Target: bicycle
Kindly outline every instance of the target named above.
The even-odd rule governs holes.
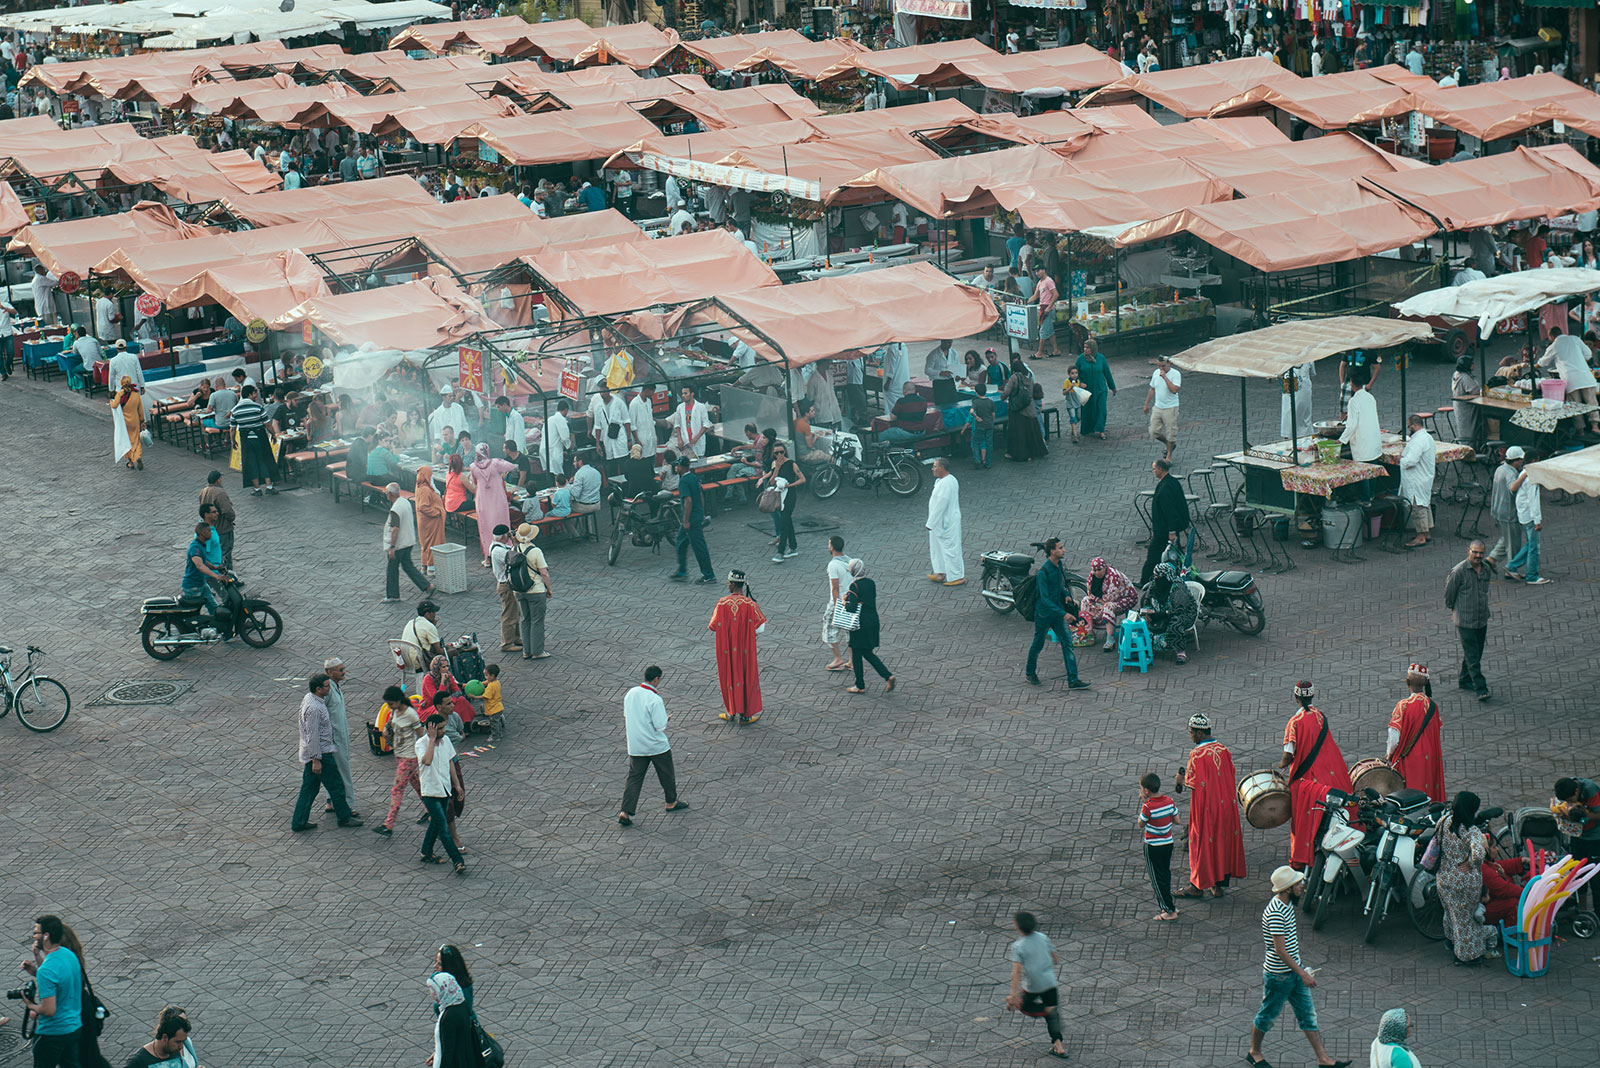
[[[56,680],[35,672],[35,657],[44,657],[44,650],[30,645],[27,649],[27,663],[16,678],[11,675],[11,647],[0,646],[0,685],[4,692],[4,706],[0,710],[0,719],[15,708],[18,719],[26,729],[41,733],[53,731],[65,722],[70,711],[70,696],[65,686]]]

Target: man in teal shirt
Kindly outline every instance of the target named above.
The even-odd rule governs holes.
[[[38,916],[34,929],[35,954],[43,954],[35,970],[37,1001],[23,999],[25,1008],[37,1015],[33,1068],[79,1068],[79,1032],[82,1027],[82,999],[83,975],[81,963],[73,952],[62,945],[66,929],[59,917],[52,915]]]

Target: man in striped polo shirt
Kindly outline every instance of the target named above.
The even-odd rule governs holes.
[[[1273,894],[1262,914],[1261,925],[1265,951],[1263,1001],[1253,1021],[1250,1049],[1246,1059],[1250,1064],[1272,1068],[1262,1054],[1262,1042],[1287,1001],[1292,1007],[1298,1024],[1305,1033],[1320,1066],[1324,1068],[1350,1068],[1351,1060],[1334,1060],[1327,1052],[1320,1037],[1315,1009],[1310,992],[1316,985],[1313,973],[1302,966],[1299,954],[1294,902],[1302,896],[1305,875],[1286,864],[1276,869],[1271,878]]]
[[[1159,775],[1148,773],[1141,778],[1140,789],[1141,805],[1138,818],[1143,834],[1144,852],[1148,875],[1155,893],[1159,911],[1154,919],[1160,921],[1174,921],[1178,916],[1171,890],[1170,866],[1173,849],[1173,829],[1176,813],[1175,804],[1171,797],[1162,794]]]

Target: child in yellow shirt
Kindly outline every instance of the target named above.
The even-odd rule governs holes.
[[[500,670],[499,665],[491,664],[485,668],[485,677],[484,690],[482,698],[484,715],[489,718],[491,734],[493,730],[494,718],[503,712],[504,707],[501,694],[501,684],[499,680]]]

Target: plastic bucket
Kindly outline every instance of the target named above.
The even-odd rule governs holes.
[[[1500,931],[1503,957],[1508,971],[1514,976],[1528,978],[1541,977],[1548,971],[1549,949],[1553,938],[1531,939],[1514,930],[1507,929],[1502,921],[1498,925]],[[1528,962],[1530,951],[1543,948],[1544,952],[1539,955],[1542,961],[1538,968],[1530,968]]]
[[[1562,378],[1541,379],[1540,384],[1541,396],[1547,400],[1564,401],[1567,387],[1566,383]]]
[[[1316,442],[1319,463],[1337,463],[1340,459],[1343,444],[1337,440],[1331,440],[1321,439]]]

